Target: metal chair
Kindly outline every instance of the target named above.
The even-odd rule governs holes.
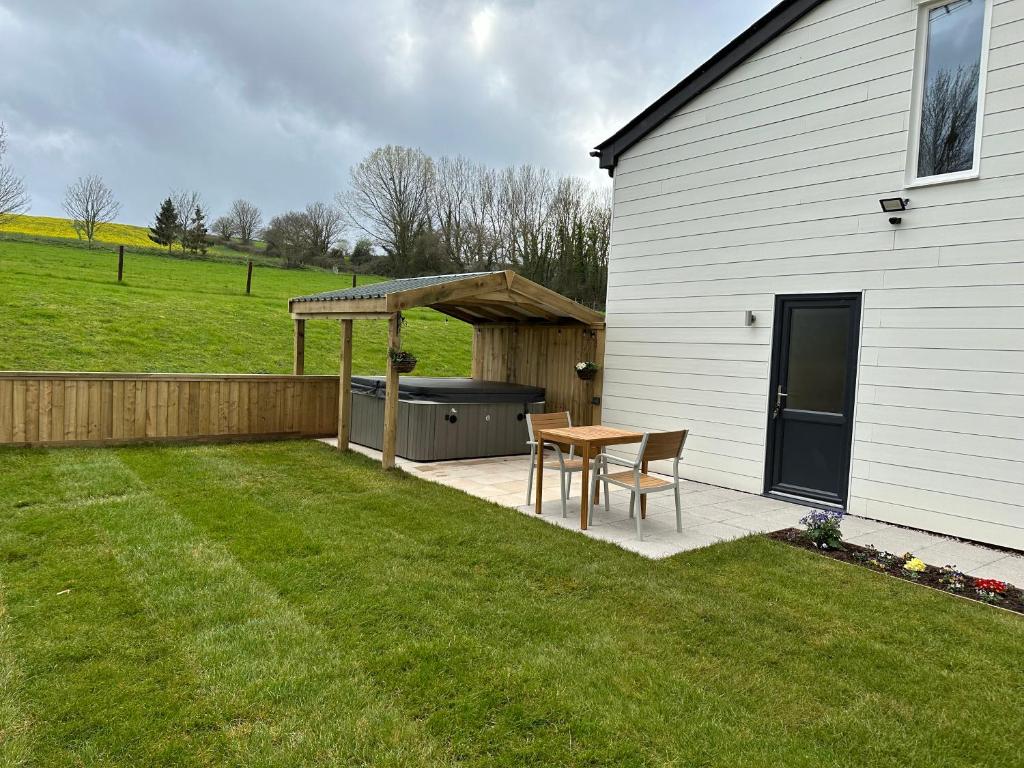
[[[682,532],[680,493],[679,463],[688,432],[684,431],[644,434],[635,462],[607,453],[598,454],[595,461],[591,484],[591,499],[595,499],[598,481],[604,484],[604,510],[609,511],[609,485],[616,485],[630,490],[630,518],[636,518],[637,537],[642,540],[641,514],[636,514],[636,500],[648,494],[670,490],[674,490],[677,532]],[[672,480],[666,480],[646,473],[647,462],[673,459]],[[628,471],[609,472],[609,464],[628,468]],[[593,508],[591,503],[587,518],[592,522]]]
[[[536,431],[551,429],[567,428],[572,426],[569,412],[556,412],[558,413],[526,414],[530,451],[530,458],[526,504],[531,504],[534,481],[534,474],[538,450],[553,450],[557,461],[545,462],[544,467],[548,469],[558,469],[560,473],[560,486],[563,517],[567,517],[567,500],[570,494],[572,474],[583,470],[583,460],[575,457],[574,447],[570,446],[567,455],[562,449],[560,445],[545,441],[541,447],[535,437]]]

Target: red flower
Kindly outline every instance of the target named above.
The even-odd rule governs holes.
[[[977,589],[1000,594],[1005,593],[1008,586],[1007,583],[993,579],[975,579],[974,585]]]

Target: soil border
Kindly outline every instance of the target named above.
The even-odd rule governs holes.
[[[949,595],[1024,616],[1024,590],[1006,582],[1006,590],[1001,599],[990,601],[979,596],[974,585],[975,577],[964,575],[964,586],[959,590],[950,588],[942,579],[948,577],[951,572],[946,568],[927,564],[924,571],[914,573],[903,568],[904,559],[901,555],[845,542],[842,549],[820,549],[806,538],[804,531],[794,528],[787,528],[764,534],[767,538],[818,554],[825,557]]]

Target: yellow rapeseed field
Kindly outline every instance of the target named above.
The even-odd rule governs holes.
[[[70,220],[62,218],[20,215],[0,225],[0,233],[24,234],[28,236],[77,240],[78,237]],[[148,228],[125,224],[111,223],[97,228],[96,241],[116,245],[158,247],[148,238]]]

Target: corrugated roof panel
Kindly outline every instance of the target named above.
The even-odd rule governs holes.
[[[475,273],[454,274],[408,278],[403,278],[344,289],[319,293],[311,295],[293,298],[295,302],[383,298],[391,294],[432,286],[484,275],[499,274],[495,272],[479,272]]]

